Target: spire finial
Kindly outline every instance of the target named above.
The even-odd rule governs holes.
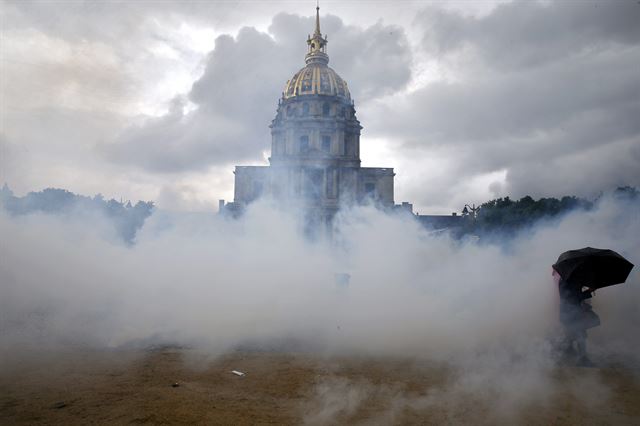
[[[320,27],[319,12],[319,0],[317,0],[316,15],[316,26],[314,35],[317,34],[317,35],[321,35]]]

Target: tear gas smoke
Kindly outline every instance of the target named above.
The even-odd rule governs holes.
[[[386,214],[367,206],[344,212],[337,218],[335,239],[311,242],[302,235],[295,215],[279,211],[264,199],[251,207],[240,221],[212,215],[190,216],[157,212],[146,223],[132,248],[103,239],[100,223],[70,222],[40,214],[17,217],[0,216],[1,253],[0,280],[0,349],[4,356],[31,349],[42,350],[68,345],[111,348],[177,342],[215,355],[245,344],[267,345],[271,342],[296,342],[296,348],[327,354],[391,355],[445,360],[458,367],[459,381],[446,391],[460,394],[488,384],[503,396],[503,404],[515,404],[521,398],[544,400],[549,371],[553,366],[549,341],[557,325],[557,290],[552,283],[550,266],[562,251],[583,246],[612,247],[637,265],[640,256],[640,217],[637,206],[603,198],[594,211],[573,213],[556,223],[542,225],[505,248],[474,241],[460,241],[427,232],[408,216]],[[590,351],[604,357],[613,355],[637,362],[639,342],[633,336],[640,325],[639,276],[636,267],[626,284],[599,290],[592,304],[602,319],[602,326],[590,332]],[[336,272],[352,275],[348,286],[335,285]],[[410,401],[402,404],[428,404],[430,400]],[[357,392],[348,400],[359,401]]]

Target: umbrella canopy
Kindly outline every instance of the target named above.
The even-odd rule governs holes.
[[[568,251],[561,254],[553,267],[560,275],[566,281],[571,284],[588,286],[595,289],[622,283],[626,280],[634,265],[614,251],[607,249],[599,249],[590,247],[586,247],[581,249]]]

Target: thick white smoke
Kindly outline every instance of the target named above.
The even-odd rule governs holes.
[[[520,397],[544,399],[553,362],[551,343],[557,324],[557,291],[551,278],[551,265],[564,250],[588,246],[613,248],[637,264],[640,257],[640,214],[621,202],[604,198],[593,211],[573,213],[559,222],[545,224],[502,247],[471,240],[457,241],[441,234],[429,234],[408,216],[386,214],[368,206],[341,213],[334,238],[310,242],[301,232],[295,215],[281,212],[265,201],[254,204],[240,221],[212,215],[175,215],[156,213],[148,220],[133,248],[105,239],[99,220],[69,222],[59,217],[32,215],[16,218],[0,215],[1,254],[0,277],[0,348],[3,355],[70,345],[111,348],[162,343],[185,344],[215,355],[242,345],[304,349],[323,354],[393,355],[452,362],[458,369],[460,380],[447,392],[464,392],[489,385],[504,396],[504,404],[515,403]],[[633,338],[640,324],[640,276],[636,267],[626,284],[599,290],[593,301],[594,310],[601,315],[602,326],[590,333],[590,351],[605,362],[609,359],[637,361],[639,342]],[[335,273],[350,273],[348,286],[336,283]],[[429,398],[405,404],[429,404]]]

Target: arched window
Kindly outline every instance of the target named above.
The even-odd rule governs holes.
[[[322,150],[327,153],[330,153],[331,151],[331,137],[326,135],[325,135],[321,137],[322,145]]]
[[[369,182],[365,183],[365,195],[368,197],[375,198],[376,196],[376,188],[375,183],[374,183]]]
[[[281,136],[277,136],[275,139],[275,147],[274,145],[275,154],[285,154],[285,145],[284,140]]]
[[[309,115],[309,109],[310,111],[309,104],[307,103],[303,103],[303,115],[305,116]]]
[[[299,149],[300,153],[304,153],[308,152],[309,148],[309,137],[306,135],[304,135],[300,137],[299,142]]]
[[[324,102],[322,109],[322,113],[325,117],[330,115],[330,107],[329,103]]]
[[[307,198],[316,200],[321,198],[323,194],[324,190],[323,185],[323,180],[324,174],[322,169],[309,168],[304,170],[304,184],[303,193]]]
[[[336,170],[335,168],[327,168],[325,172],[326,180],[326,193],[328,198],[336,198],[335,178]]]

